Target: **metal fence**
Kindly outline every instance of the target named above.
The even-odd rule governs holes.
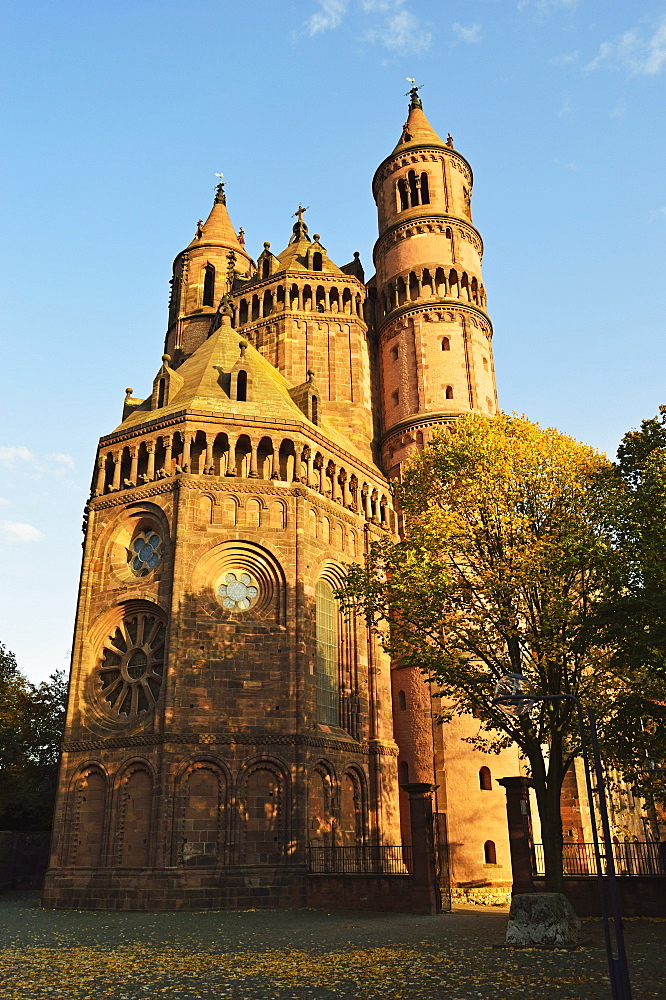
[[[656,842],[626,842],[611,844],[616,873],[619,875],[666,876],[666,852],[664,846]],[[565,875],[580,876],[593,876],[597,874],[597,868],[593,844],[589,843],[563,844],[563,869]],[[543,844],[535,844],[533,850],[534,876],[541,876],[545,875]],[[601,874],[605,875],[607,870],[604,847],[601,843]]]
[[[405,846],[373,845],[354,845],[352,846],[325,846],[308,848],[308,860],[310,872],[320,874],[407,874],[411,866],[411,847]]]

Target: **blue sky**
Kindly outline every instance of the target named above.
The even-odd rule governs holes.
[[[144,396],[161,360],[172,257],[188,243],[211,204],[216,171],[225,173],[230,213],[255,257],[267,239],[278,252],[285,246],[298,202],[310,206],[307,221],[339,264],[359,250],[369,276],[377,221],[370,186],[373,170],[396,143],[406,111],[406,77],[417,77],[429,120],[443,136],[449,131],[475,171],[474,219],[485,240],[484,278],[494,330],[500,403],[613,454],[623,433],[666,402],[666,218],[664,104],[666,73],[666,3],[660,0],[455,0],[298,0],[247,5],[207,0],[188,6],[171,0],[20,2],[5,0],[0,17],[2,239],[0,261],[3,373],[0,446],[0,640],[16,652],[21,668],[34,680],[68,664],[79,570],[82,511],[88,491],[97,438],[118,425],[125,386]]]

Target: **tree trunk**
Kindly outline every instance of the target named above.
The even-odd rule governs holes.
[[[544,854],[545,874],[545,892],[563,892],[563,867],[562,852],[563,840],[560,802],[561,788],[563,779],[561,747],[555,742],[551,747],[547,771],[541,748],[534,752],[528,754],[532,770],[532,775],[541,827],[541,836]]]

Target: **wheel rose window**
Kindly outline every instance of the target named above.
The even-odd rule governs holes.
[[[151,710],[158,698],[164,667],[164,649],[166,629],[164,623],[152,614],[137,614],[122,621],[113,635],[106,640],[98,670],[98,694],[112,714],[124,720]]]
[[[224,575],[224,582],[217,587],[217,594],[221,601],[224,608],[230,611],[243,611],[249,609],[256,601],[259,591],[249,574],[229,572]]]
[[[139,576],[144,576],[156,567],[161,557],[161,537],[151,529],[139,534],[133,542],[130,551],[131,567],[134,573]]]

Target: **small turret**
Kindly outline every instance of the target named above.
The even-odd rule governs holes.
[[[223,297],[231,292],[235,277],[249,278],[255,269],[254,263],[246,251],[232,223],[227,210],[224,184],[221,180],[217,186],[213,206],[205,222],[199,219],[194,237],[186,249],[180,252],[174,262],[168,328],[164,349],[173,357],[175,366],[181,364],[206,338],[217,322]]]

